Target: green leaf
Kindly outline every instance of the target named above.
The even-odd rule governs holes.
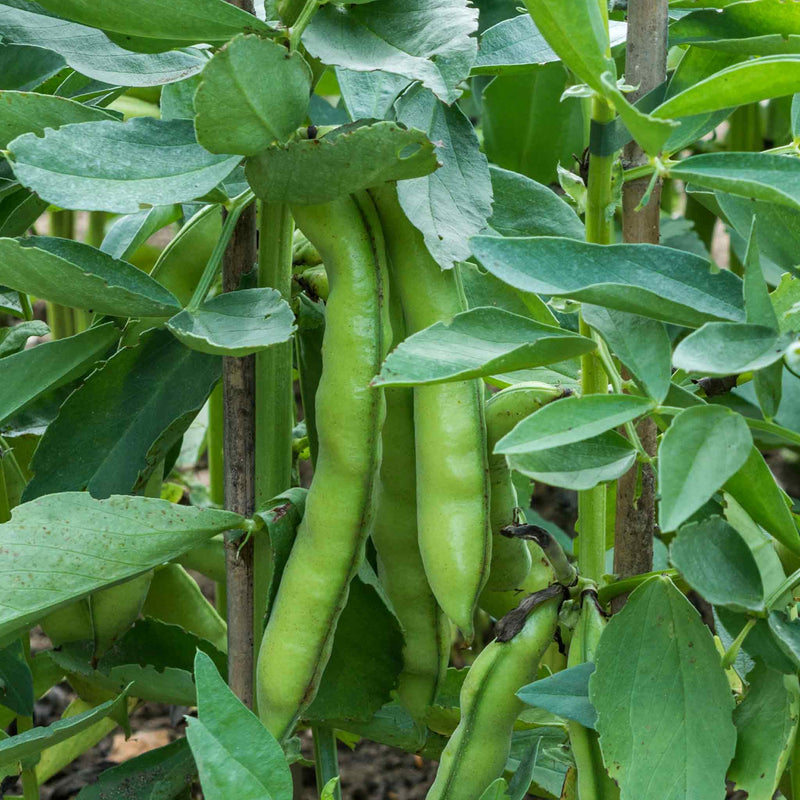
[[[334,70],[341,92],[342,99],[351,120],[368,119],[378,120],[391,118],[393,114],[393,106],[398,97],[408,86],[410,82],[407,78],[382,71],[366,72],[358,72],[339,67]]]
[[[195,127],[199,143],[212,153],[233,153],[253,156],[275,142],[285,143],[306,118],[311,88],[311,70],[298,52],[288,53],[286,48],[275,42],[255,36],[239,36],[217,53],[203,70],[201,82],[194,99],[196,114]]]
[[[696,511],[742,467],[749,457],[752,446],[752,437],[743,417],[721,406],[704,405],[686,409],[676,416],[661,441],[658,457],[659,491],[660,495],[659,522],[662,531],[667,532],[675,530]]]
[[[800,138],[800,93],[794,95],[791,108],[791,125],[792,135],[796,138],[794,139]]]
[[[755,669],[747,677],[749,688],[743,700],[734,712],[734,721],[737,731],[737,742],[735,755],[728,772],[728,778],[738,790],[747,792],[748,800],[772,800],[789,758],[797,728],[800,709],[800,689],[796,675],[785,675],[770,669],[761,663],[757,663]]]
[[[600,483],[615,480],[628,471],[635,461],[636,451],[627,439],[612,430],[599,436],[576,443],[543,451],[513,455],[508,458],[509,466],[534,480],[550,485],[579,491],[592,488]]]
[[[632,593],[622,611],[610,620],[600,640],[595,659],[596,669],[589,683],[590,698],[598,713],[597,723],[604,760],[610,776],[620,784],[621,800],[674,800],[678,798],[724,797],[726,771],[735,750],[736,734],[731,717],[734,701],[711,634],[694,608],[667,578],[652,578]]]
[[[587,662],[556,673],[549,677],[537,680],[518,691],[517,696],[528,705],[545,709],[564,718],[577,721],[584,727],[593,729],[596,721],[596,712],[589,699],[589,679],[595,669],[594,663]]]
[[[779,611],[771,611],[768,618],[768,626],[780,650],[794,665],[794,673],[800,666],[800,622],[797,618],[789,619],[787,615]]]
[[[1,44],[0,49],[0,83],[3,89],[23,91],[32,91],[60,72],[65,66],[64,60],[58,53],[38,47],[34,47],[21,44]],[[0,8],[0,13],[4,13],[5,9]],[[12,41],[10,35],[7,41]],[[4,29],[4,39],[6,34]]]
[[[671,377],[671,344],[669,335],[663,323],[649,318],[584,303],[582,307],[583,319],[603,337],[614,354],[655,402],[663,403],[669,390]]]
[[[0,147],[4,148],[16,137],[29,132],[42,136],[47,128],[56,128],[72,123],[109,120],[111,116],[101,109],[81,104],[63,97],[26,92],[0,91]]]
[[[418,178],[435,170],[437,165],[434,147],[423,132],[413,129],[408,130],[394,122],[380,122],[369,125],[343,126],[318,139],[296,139],[285,145],[273,146],[246,160],[246,176],[254,191],[264,202],[309,205],[326,203],[342,196],[392,180]]]
[[[173,294],[143,272],[124,261],[115,259],[101,251],[80,242],[52,237],[33,236],[20,239],[0,239],[0,280],[20,291],[64,305],[120,317],[137,316],[170,316],[182,308]]]
[[[116,122],[91,122],[65,126],[56,131],[47,131],[42,139],[30,133],[17,138],[9,146],[13,169],[19,181],[49,202],[66,209],[103,210],[118,213],[135,213],[144,205],[162,205],[190,201],[209,192],[232,171],[239,161],[239,156],[212,155],[197,144],[192,123],[187,120],[163,121],[141,117],[123,124]]]
[[[120,216],[115,220],[106,234],[100,249],[114,258],[123,260],[134,254],[139,247],[145,243],[150,236],[181,218],[181,208],[177,205],[155,206],[130,215]]]
[[[0,200],[0,236],[7,237],[16,237],[27,233],[36,221],[47,208],[48,204],[35,195],[20,186],[19,190]]]
[[[794,8],[778,0],[757,0],[744,4],[736,3],[722,9],[706,9],[697,11],[675,22],[670,29],[670,45],[696,45],[711,49],[751,55],[763,55],[800,52],[800,20]]]
[[[462,94],[458,86],[468,75],[477,51],[477,41],[473,35],[477,30],[477,11],[464,0],[393,0],[390,11],[382,3],[344,6],[325,5],[316,14],[303,36],[303,42],[311,54],[326,64],[358,71],[380,70],[421,82],[445,102],[452,103]]]
[[[336,800],[338,794],[337,789],[340,782],[340,776],[337,775],[329,780],[327,782],[323,788],[320,796],[320,800]]]
[[[25,348],[27,342],[30,337],[44,337],[51,331],[45,323],[38,320],[30,320],[21,322],[13,326],[0,329],[0,358],[17,353]]]
[[[717,110],[737,107],[744,104],[787,95],[800,90],[800,56],[769,56],[735,64],[719,71],[670,98],[653,111],[653,116],[661,118],[684,117]]]
[[[759,618],[746,637],[742,646],[742,650],[754,659],[762,660],[768,667],[786,674],[795,674],[800,667],[800,663],[788,657],[781,648],[766,619]],[[727,632],[729,644],[737,636],[752,617],[731,611],[723,607],[719,607],[714,613],[720,622],[719,631],[721,635]],[[745,659],[741,659],[740,664],[747,670]]]
[[[496,24],[485,31],[481,39],[477,59],[471,71],[472,75],[484,74],[505,75],[528,71],[537,65],[560,60],[560,56],[551,48],[528,14],[521,14]],[[628,26],[623,22],[611,20],[609,24],[610,42],[612,47],[625,41]]]
[[[188,742],[184,737],[164,746],[151,750],[102,772],[95,783],[84,787],[75,800],[118,800],[135,797],[139,800],[177,800],[191,786],[197,772]]]
[[[490,165],[490,172],[494,199],[492,215],[488,221],[489,227],[499,235],[508,237],[531,236],[566,236],[580,240],[585,239],[585,229],[579,218],[570,206],[549,187],[518,173]]]
[[[439,322],[407,338],[388,357],[373,385],[416,385],[464,380],[559,362],[592,351],[596,345],[592,340],[559,328],[541,324],[530,319],[495,308],[475,308],[458,314],[449,323]]]
[[[508,797],[506,791],[508,787],[506,782],[503,778],[499,778],[487,787],[478,800],[503,800]]]
[[[727,375],[760,370],[781,360],[786,349],[795,338],[789,334],[781,334],[769,327],[762,325],[739,323],[709,322],[682,340],[675,349],[672,360],[676,367],[687,372],[708,375]]]
[[[129,49],[138,50],[136,41],[128,42],[131,37],[147,40],[150,47],[165,50],[199,43],[222,44],[243,31],[254,31],[264,34],[272,33],[271,29],[262,21],[238,7],[219,0],[175,0],[166,5],[158,0],[128,0],[124,3],[97,4],[86,0],[38,0],[39,5],[64,18],[118,35],[120,44],[131,43]]]
[[[436,143],[436,153],[442,167],[429,176],[399,183],[398,198],[408,218],[423,235],[427,249],[444,269],[452,268],[455,262],[469,258],[468,238],[485,228],[492,206],[492,186],[486,156],[481,152],[478,137],[469,120],[458,106],[447,107],[426,90],[412,87],[396,104],[397,117],[405,125],[425,131],[431,141]]]
[[[207,800],[226,800],[232,796],[259,798],[266,800],[292,800],[292,780],[289,768],[280,745],[252,712],[244,706],[223,681],[210,658],[204,653],[198,652],[195,661],[195,673],[198,697],[198,719],[188,718],[187,737],[197,765],[204,794]]]
[[[22,716],[32,717],[34,706],[34,690],[33,677],[25,656],[22,640],[20,639],[0,649],[0,704]]]
[[[741,535],[721,517],[713,516],[700,522],[682,526],[670,547],[670,559],[693,589],[699,592],[706,601],[715,605],[724,605],[736,611],[761,611],[764,607],[764,587],[755,557]]]
[[[596,245],[563,238],[550,237],[501,239],[496,237],[477,236],[469,240],[473,253],[487,270],[510,285],[528,292],[566,297],[689,327],[698,327],[708,320],[743,320],[742,281],[726,270],[713,275],[706,260],[693,254],[654,245]]]
[[[13,316],[19,319],[24,319],[19,293],[5,286],[0,286],[0,312]]]
[[[48,426],[31,465],[34,476],[23,495],[25,500],[60,491],[88,491],[95,497],[106,497],[141,489],[154,468],[183,434],[220,378],[221,368],[220,359],[186,348],[165,330],[153,330],[143,335],[138,346],[120,350],[76,390],[62,406],[56,420]]]
[[[482,95],[481,120],[485,152],[490,161],[501,167],[519,172],[545,184],[557,182],[557,165],[571,165],[574,161],[573,154],[583,152],[587,143],[584,104],[573,101],[560,102],[568,81],[567,72],[560,63],[551,63],[533,68],[524,74],[503,75],[492,80],[485,88]]]
[[[68,338],[41,344],[0,360],[0,422],[5,421],[48,391],[68,383],[86,373],[94,363],[101,359],[119,337],[119,330],[111,323],[91,328],[84,332]]]
[[[543,406],[517,424],[510,433],[501,438],[495,447],[495,452],[508,455],[539,451],[562,446],[582,441],[618,427],[648,412],[654,406],[649,399],[623,394],[572,396]]]
[[[266,288],[255,288],[226,293],[217,296],[205,302],[196,310],[185,309],[167,322],[167,327],[178,340],[188,347],[201,352],[229,356],[244,356],[266,349],[275,344],[288,341],[295,330],[293,311],[277,290]]]
[[[36,727],[24,733],[0,741],[0,768],[6,767],[16,762],[37,756],[43,750],[67,739],[85,730],[101,719],[118,714],[126,714],[127,696],[124,692],[114,700],[103,703],[88,711],[57,721],[46,727]]]
[[[11,521],[0,526],[0,545],[5,551],[4,559],[6,578],[0,586],[0,637],[4,637],[35,622],[49,612],[88,595],[97,589],[143,573],[224,531],[241,526],[242,518],[233,512],[179,506],[157,499],[141,497],[116,497],[106,500],[95,500],[85,493],[64,493],[45,496],[14,508]]]
[[[673,177],[715,190],[720,190],[752,199],[761,200],[785,205],[800,210],[800,162],[797,158],[766,153],[709,153],[689,157],[671,169],[670,173]]]
[[[177,51],[153,54],[132,53],[114,43],[101,31],[41,13],[35,4],[25,4],[15,0],[13,6],[10,2],[0,3],[0,27],[5,41],[34,47],[26,48],[24,57],[31,52],[40,53],[42,48],[58,53],[70,67],[88,77],[111,85],[134,86],[155,86],[181,80],[202,70],[207,60],[192,51]],[[46,74],[27,87],[32,89],[45,78]],[[22,55],[17,51],[12,55],[15,60]],[[22,85],[7,88],[26,88]]]

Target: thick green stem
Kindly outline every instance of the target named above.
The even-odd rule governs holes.
[[[328,782],[339,775],[339,770],[337,748],[337,741],[334,729],[321,725],[312,726],[314,750],[315,771],[318,795],[321,795],[324,788]],[[333,793],[334,800],[341,800],[341,789],[338,783]]]
[[[256,355],[255,389],[256,393],[255,500],[257,509],[291,486],[292,432],[294,417],[294,407],[292,369],[292,343],[286,341]],[[287,205],[261,204],[259,220],[259,286],[277,290],[288,303],[291,298],[293,220]],[[256,652],[260,647],[272,568],[271,547],[267,536],[259,536],[255,540],[254,635]]]
[[[729,668],[735,661],[743,643],[749,633],[758,621],[754,618],[749,618],[742,629],[726,651],[721,660],[721,664],[724,669]]]

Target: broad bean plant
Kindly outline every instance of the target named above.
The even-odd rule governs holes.
[[[800,594],[796,464],[800,436],[800,3],[789,0],[478,0],[125,0],[0,0],[0,774],[3,790],[33,800],[52,777],[149,701],[187,707],[185,736],[106,771],[78,798],[189,797],[291,800],[294,764],[313,758],[320,798],[342,797],[336,742],[373,741],[439,762],[429,799],[719,800],[737,791],[754,800],[800,800]],[[34,702],[65,679],[74,699],[60,721],[34,719]],[[575,528],[542,515],[533,490],[577,505]]]

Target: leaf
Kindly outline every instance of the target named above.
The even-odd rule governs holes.
[[[499,75],[515,74],[530,70],[533,66],[560,60],[560,56],[550,47],[544,36],[540,33],[529,14],[520,14],[495,25],[486,30],[481,39],[477,59],[471,71],[472,75],[486,74]],[[627,23],[609,20],[610,43],[612,47],[625,41],[627,34]]]
[[[669,336],[663,323],[649,318],[584,303],[582,307],[583,320],[602,336],[614,354],[655,402],[663,403],[669,390],[671,377],[671,344]]]
[[[723,605],[737,611],[761,611],[764,607],[764,588],[756,560],[747,544],[739,533],[721,517],[713,516],[700,522],[682,526],[670,547],[670,560],[678,568],[689,585],[698,592],[706,601],[715,605]]]
[[[220,0],[175,0],[167,5],[157,0],[128,0],[124,3],[97,4],[83,0],[38,0],[39,5],[62,17],[118,35],[120,44],[126,43],[130,37],[148,40],[150,47],[165,50],[195,44],[205,43],[221,45],[242,31],[256,31],[263,34],[271,34],[271,30],[264,22],[236,6]],[[135,40],[128,49],[138,49]]]
[[[786,205],[795,209],[800,209],[800,160],[793,157],[776,155],[768,153],[709,153],[688,157],[669,171],[673,177],[715,190],[720,190],[750,198]]]
[[[517,696],[528,705],[545,709],[562,717],[576,721],[586,728],[593,729],[596,721],[596,712],[589,699],[589,680],[596,667],[593,663],[587,662],[567,669],[527,685],[517,692]]]
[[[509,237],[532,236],[565,236],[581,240],[585,239],[585,229],[579,218],[569,205],[550,188],[523,175],[491,165],[490,171],[494,200],[492,214],[488,221],[488,226],[499,235]]]
[[[785,675],[770,669],[761,663],[757,663],[755,669],[747,676],[749,687],[744,699],[734,712],[734,721],[737,731],[737,743],[735,755],[728,772],[728,778],[738,790],[746,792],[749,800],[771,800],[786,766],[797,729],[800,703],[800,690],[796,676]]]
[[[115,44],[103,32],[36,11],[38,6],[14,0],[14,6],[9,2],[0,3],[0,27],[5,41],[34,47],[23,49],[26,55],[32,51],[39,53],[41,48],[58,53],[70,67],[88,77],[112,85],[135,86],[155,86],[181,80],[200,71],[206,63],[206,59],[190,51],[177,51],[153,54],[132,53]],[[13,88],[33,88],[45,78],[46,74],[32,85],[8,87]],[[19,47],[14,54],[15,61],[21,55]]]
[[[405,128],[393,122],[379,122],[369,125],[343,126],[318,139],[296,139],[285,145],[273,146],[246,161],[246,177],[257,196],[268,203],[289,203],[303,205],[322,204],[348,194],[393,180],[416,178],[437,169],[434,147],[422,131]]]
[[[288,53],[286,48],[275,42],[255,36],[238,36],[214,56],[202,72],[202,79],[194,99],[196,113],[195,126],[198,142],[212,153],[235,153],[243,155],[253,155],[265,149],[274,142],[286,142],[306,118],[311,88],[311,70],[298,52]],[[274,90],[279,85],[280,93]]]
[[[25,656],[22,640],[20,639],[0,649],[0,704],[24,717],[32,717],[34,706],[34,690],[33,677]]]
[[[119,337],[119,330],[111,323],[90,328],[86,331],[71,337],[38,345],[0,360],[0,422],[3,422],[47,392],[68,383],[89,371],[93,364],[103,357]]]
[[[114,715],[126,713],[127,697],[124,692],[114,700],[106,702],[86,712],[59,720],[46,727],[36,727],[24,733],[0,741],[0,768],[37,756],[43,750],[67,739],[85,730],[101,719]]]
[[[559,362],[592,351],[596,345],[590,339],[556,327],[541,324],[530,319],[495,308],[476,308],[456,315],[449,323],[439,322],[407,338],[389,355],[373,385],[416,385],[457,381]]]
[[[0,50],[0,85],[3,89],[23,91],[32,91],[54,76],[66,66],[64,60],[58,53],[38,47],[32,47],[21,44],[1,44]],[[0,13],[6,10],[0,7]]]
[[[264,350],[275,344],[288,341],[295,330],[293,311],[277,290],[266,288],[254,288],[225,293],[206,301],[195,311],[185,309],[167,322],[167,327],[176,338],[189,348],[205,353],[229,356],[243,356]]]
[[[745,421],[741,416],[721,406],[704,405],[686,409],[676,416],[660,442],[658,458],[658,473],[660,498],[659,522],[662,532],[674,531],[696,511],[743,466],[749,457],[752,445],[752,437]]]
[[[0,634],[2,638],[35,622],[47,614],[102,587],[133,577],[175,557],[221,532],[241,526],[242,518],[233,512],[179,506],[157,499],[141,497],[119,497],[98,501],[83,493],[64,493],[44,496],[13,509],[11,521],[0,526],[0,546],[3,550],[6,578],[0,586]]]
[[[142,117],[123,124],[116,122],[93,122],[67,125],[56,131],[48,130],[43,138],[27,133],[9,144],[12,167],[19,181],[49,202],[66,209],[101,210],[119,213],[135,213],[144,205],[162,205],[189,201],[208,193],[235,168],[239,157],[212,155],[197,144],[192,123],[187,120],[163,121]]]
[[[204,404],[220,377],[221,365],[218,358],[188,349],[163,330],[153,330],[143,335],[138,346],[120,350],[100,369],[95,372],[63,404],[55,421],[48,427],[32,462],[33,478],[25,490],[25,501],[58,491],[89,491],[95,498],[125,493],[141,488],[155,466],[179,439]]]
[[[115,259],[99,250],[80,242],[52,237],[33,236],[20,239],[0,239],[0,280],[23,292],[64,305],[91,310],[101,314],[124,317],[131,316],[169,316],[181,309],[180,304],[174,295],[146,274],[126,262]]]
[[[452,268],[456,261],[468,259],[469,253],[468,238],[483,230],[491,213],[492,191],[487,159],[481,151],[477,135],[468,119],[458,106],[448,107],[437,101],[432,94],[417,87],[404,94],[396,104],[397,118],[405,125],[425,131],[431,141],[436,142],[436,154],[442,166],[428,177],[402,182],[398,185],[398,198],[408,218],[416,228],[422,232],[427,249],[444,270]]]
[[[7,237],[16,237],[27,233],[36,221],[47,208],[48,204],[21,186],[19,190],[0,200],[0,236]]]
[[[676,367],[690,373],[700,373],[706,375],[727,375],[760,370],[781,360],[786,349],[795,338],[789,334],[781,334],[772,328],[761,325],[740,323],[708,322],[681,341],[675,349],[672,360]]]
[[[392,117],[394,104],[398,97],[409,85],[409,79],[383,71],[359,72],[339,67],[335,71],[343,102],[346,107],[351,120],[368,119],[382,120]]]
[[[800,619],[789,619],[787,615],[778,611],[771,611],[768,617],[768,626],[780,650],[794,665],[791,671],[796,672],[800,664]]]
[[[656,245],[596,245],[564,238],[550,237],[500,239],[496,237],[476,236],[469,240],[473,253],[488,271],[515,288],[534,293],[559,296],[603,306],[689,327],[698,327],[707,321],[721,319],[738,321],[744,318],[741,281],[728,271],[711,274],[707,260],[692,254]]]
[[[719,71],[670,98],[652,112],[654,117],[665,118],[684,117],[738,106],[767,99],[788,95],[800,90],[800,56],[769,56],[735,64]]]
[[[706,9],[697,11],[675,22],[670,29],[670,45],[701,45],[705,48],[752,55],[765,55],[800,51],[800,27],[795,9],[777,0],[756,0],[745,5],[735,4],[722,9]]]
[[[498,778],[490,784],[480,796],[479,800],[502,800],[508,796],[506,790],[508,786],[506,782],[503,778]]]
[[[726,770],[735,750],[736,733],[730,716],[735,703],[711,635],[698,613],[668,579],[656,577],[649,580],[632,593],[622,611],[610,620],[599,643],[595,658],[596,670],[589,682],[589,696],[598,713],[597,724],[603,757],[610,776],[620,784],[621,800],[675,800],[679,798],[724,797]]]
[[[197,772],[188,742],[184,737],[164,746],[151,750],[102,772],[96,782],[82,789],[75,800],[121,800],[134,797],[138,800],[176,800],[191,786]]]
[[[15,137],[30,132],[42,136],[46,128],[57,128],[65,124],[93,121],[110,120],[110,115],[101,109],[81,104],[63,97],[15,91],[0,91],[0,147],[5,148]]]
[[[573,164],[573,154],[584,150],[587,142],[584,106],[581,102],[560,102],[567,85],[568,75],[563,66],[557,62],[537,67],[523,74],[498,76],[485,87],[482,97],[481,114],[484,149],[490,161],[502,167],[522,173],[545,184],[557,182],[557,166]]]
[[[101,250],[114,258],[123,260],[134,254],[155,232],[179,220],[181,216],[181,208],[177,205],[156,206],[128,215],[118,217],[108,230],[100,247]]]
[[[742,645],[742,650],[751,657],[750,666],[753,658],[761,660],[769,667],[786,674],[793,674],[797,672],[800,663],[786,656],[779,645],[775,636],[771,630],[767,620],[759,618],[754,626],[747,635]],[[715,610],[715,614],[721,625],[720,634],[727,632],[729,643],[741,632],[751,617],[721,607]],[[746,671],[746,660],[740,657],[740,662]]]
[[[232,796],[284,800],[292,800],[292,780],[289,768],[280,745],[252,712],[244,706],[223,681],[210,658],[199,651],[194,662],[198,696],[198,719],[188,718],[187,738],[197,765],[204,794],[207,800],[226,800]]]
[[[326,64],[358,71],[379,70],[419,81],[445,102],[452,103],[462,94],[457,85],[467,77],[477,52],[477,41],[473,35],[477,29],[477,10],[469,6],[465,0],[393,0],[390,10],[382,3],[345,6],[324,5],[316,14],[303,36],[303,42],[311,54]]]
[[[0,329],[0,358],[14,354],[24,349],[29,338],[34,337],[44,337],[51,331],[45,323],[38,320],[31,320],[29,321],[24,321],[18,324]]]
[[[338,792],[337,791],[340,781],[340,776],[337,775],[329,780],[327,782],[323,788],[320,796],[321,800],[336,800]]]
[[[569,445],[531,453],[516,454],[508,458],[509,466],[534,480],[550,485],[579,491],[592,488],[600,483],[617,479],[635,463],[636,451],[626,438],[611,430],[599,436]]]

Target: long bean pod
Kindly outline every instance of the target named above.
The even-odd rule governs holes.
[[[349,584],[363,557],[365,541],[374,515],[376,487],[380,462],[380,434],[385,412],[383,392],[370,387],[370,380],[378,373],[391,336],[386,300],[386,261],[380,223],[369,196],[363,193],[318,206],[295,207],[292,211],[297,224],[322,255],[327,267],[330,283],[323,348],[323,371],[316,397],[316,418],[320,451],[302,522],[285,568],[260,649],[257,671],[257,703],[261,719],[278,740],[287,737],[302,712],[314,698],[330,653],[337,622],[348,596]]]
[[[417,513],[420,551],[431,588],[441,608],[470,640],[473,634],[473,617],[480,593],[487,579],[491,554],[489,522],[489,485],[482,389],[480,382],[473,380],[414,387],[414,413],[416,441]],[[372,191],[383,224],[388,252],[403,308],[408,334],[412,334],[437,322],[448,321],[465,309],[465,301],[456,270],[443,271],[429,253],[420,232],[409,222],[398,201],[396,187],[391,183]]]

